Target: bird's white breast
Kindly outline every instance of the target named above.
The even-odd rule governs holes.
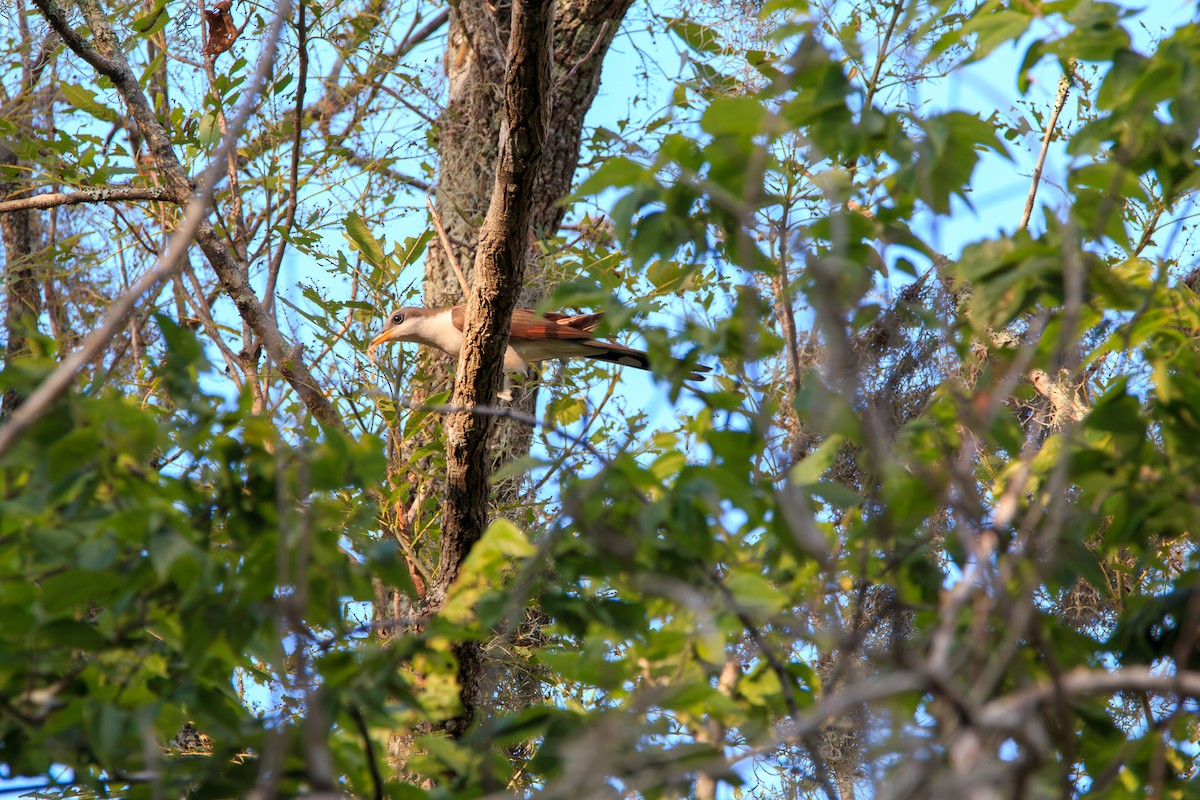
[[[415,335],[421,343],[438,348],[453,356],[457,356],[461,351],[463,344],[463,335],[452,323],[451,310],[447,309],[440,313],[419,319]]]

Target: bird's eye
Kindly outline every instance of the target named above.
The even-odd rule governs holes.
[[[392,318],[392,323],[398,325],[402,323],[404,319],[404,315],[401,313],[395,313]]]

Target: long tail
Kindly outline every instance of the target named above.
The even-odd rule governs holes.
[[[609,342],[598,340],[585,340],[578,343],[595,352],[590,352],[584,357],[616,364],[651,371],[651,365],[648,356],[645,352]],[[711,368],[703,365],[695,364],[687,364],[691,371],[687,379],[695,381],[705,379],[705,373],[711,372]],[[681,364],[687,363],[680,359],[674,359]]]
[[[630,367],[652,371],[647,353],[610,342],[588,338],[576,340],[578,344],[586,346],[587,350],[592,351],[581,355],[593,359]],[[598,327],[603,317],[603,313],[572,315],[553,313],[546,313],[545,318],[560,326],[590,334]],[[712,368],[698,364],[689,366],[691,370],[687,380],[702,380]],[[686,363],[679,359],[675,359],[680,364]]]

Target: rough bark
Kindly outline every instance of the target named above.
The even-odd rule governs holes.
[[[27,333],[34,327],[41,309],[40,287],[34,271],[30,210],[18,210],[0,214],[0,229],[5,255],[5,342],[4,365],[8,366],[29,352]],[[17,157],[5,148],[0,148],[0,199],[19,199],[28,195],[28,190],[17,176]],[[3,394],[0,414],[7,416],[23,401],[21,392],[11,389]]]
[[[172,201],[170,193],[160,187],[129,187],[120,185],[97,188],[85,187],[77,191],[69,192],[53,192],[33,195],[26,192],[17,194],[11,190],[0,195],[0,213],[47,209],[62,206],[108,202],[119,202],[145,200],[162,201]]]
[[[491,10],[483,0],[465,0],[453,8],[444,61],[449,83],[449,99],[438,124],[439,175],[436,193],[437,212],[453,246],[456,258],[471,279],[482,222],[486,213],[495,176],[502,116],[502,62],[497,69],[497,54],[507,50],[508,7]],[[528,225],[534,234],[556,235],[566,210],[558,201],[569,192],[578,165],[584,118],[598,91],[603,60],[633,0],[559,0],[554,11],[553,99],[554,116],[549,127],[531,205]],[[431,509],[443,488],[423,471],[406,475],[409,454],[425,446],[434,432],[430,430],[396,450],[391,466],[393,483],[423,487],[413,492],[410,508],[397,511],[397,517],[412,522]],[[426,306],[454,305],[464,301],[453,269],[442,248],[434,247],[427,252],[424,297]],[[487,456],[494,466],[529,453],[532,431],[528,426],[504,420],[498,423]],[[426,348],[421,353],[421,372],[427,380],[413,388],[413,403],[450,387],[450,359]],[[539,262],[529,262],[519,306],[534,306],[546,295]],[[519,500],[520,479],[511,479],[494,488],[492,505],[505,508]],[[537,386],[515,392],[514,410],[529,415],[535,411]],[[377,610],[382,619],[395,604],[390,599]]]
[[[478,263],[476,254],[495,181],[503,113],[503,53],[507,52],[510,21],[508,6],[493,9],[481,0],[465,0],[453,7],[444,62],[449,84],[448,104],[438,123],[439,176],[436,191],[437,214],[445,227],[457,259],[472,281]],[[552,106],[554,113],[546,134],[541,163],[534,179],[523,246],[528,250],[529,233],[555,236],[567,210],[558,201],[570,191],[579,160],[584,116],[597,95],[604,58],[633,0],[559,0],[554,9]],[[436,513],[434,506],[445,490],[426,470],[408,473],[408,454],[426,445],[435,432],[428,429],[394,450],[390,473],[394,483],[413,487],[408,509],[396,509],[397,530],[414,529],[421,516]],[[427,306],[453,305],[464,301],[454,270],[442,249],[434,246],[427,254],[424,293]],[[499,464],[529,453],[532,431],[528,426],[500,419],[493,430],[490,444],[477,453],[490,471]],[[450,386],[450,359],[426,348],[421,355],[421,370],[427,380],[413,389],[414,404]],[[536,305],[546,293],[539,263],[530,260],[518,302],[522,306]],[[493,488],[490,507],[505,507],[519,501],[520,479],[511,479]],[[378,619],[390,618],[403,601],[395,593],[381,592],[375,613]],[[460,563],[473,541],[443,542],[442,561]],[[517,387],[514,410],[531,415],[536,407],[536,386],[524,391]],[[389,747],[393,759],[405,761],[410,737],[398,731]],[[439,593],[425,598],[424,609],[435,613],[448,582],[441,580]],[[468,668],[468,674],[478,675],[482,665]],[[486,504],[476,511],[486,520]]]
[[[492,404],[501,381],[509,325],[522,287],[529,248],[528,231],[537,173],[543,152],[551,99],[550,41],[552,0],[517,1],[513,7],[513,31],[509,47],[509,64],[505,87],[507,124],[501,139],[499,157],[488,214],[483,225],[474,265],[474,279],[466,310],[463,349],[451,405],[462,407]],[[449,418],[447,426],[447,487],[440,566],[435,592],[443,592],[457,575],[457,568],[481,533],[487,518],[488,436],[492,416],[458,412]]]
[[[438,211],[461,264],[469,268],[474,262],[480,227],[487,210],[496,167],[503,107],[495,55],[506,50],[507,22],[505,9],[492,12],[484,0],[463,0],[453,12],[444,62],[449,82],[449,100],[438,125],[439,175],[436,196]],[[555,12],[553,120],[548,130],[545,151],[530,212],[530,226],[534,232],[554,236],[566,212],[558,201],[569,192],[578,163],[584,118],[598,91],[603,60],[617,30],[633,0],[585,0],[574,2],[558,2]],[[444,252],[434,247],[426,260],[425,301],[430,307],[462,303],[462,293]],[[520,303],[527,305],[545,295],[534,273]]]
[[[0,237],[4,250],[5,310],[5,342],[4,363],[6,367],[29,352],[28,333],[36,328],[41,309],[41,289],[35,268],[31,210],[20,206],[30,198],[31,191],[18,164],[18,156],[10,149],[0,143],[0,208],[8,202],[18,207],[0,214]],[[28,29],[23,26],[25,56],[19,90],[0,110],[0,116],[22,129],[30,128],[34,101],[33,94],[46,62],[52,41],[45,41],[38,53],[34,52]],[[21,392],[11,389],[4,393],[0,405],[0,416],[7,417],[24,400]]]
[[[533,199],[549,121],[552,83],[551,46],[553,0],[515,0],[512,7],[512,27],[504,86],[506,123],[500,139],[499,155],[488,214],[485,218],[474,264],[474,277],[467,305],[463,349],[460,355],[452,405],[460,408],[493,404],[500,383],[511,320],[523,283],[529,246],[528,233]],[[451,415],[446,424],[447,470],[439,571],[426,600],[440,606],[471,548],[481,537],[488,520],[490,463],[488,453],[492,416],[461,412]],[[468,730],[479,709],[483,657],[477,641],[455,645],[463,713],[446,724],[447,732],[457,736]]]

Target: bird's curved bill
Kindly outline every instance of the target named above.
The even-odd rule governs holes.
[[[391,332],[385,330],[372,339],[366,351],[370,362],[374,364],[375,360],[374,353],[378,346],[391,341]]]

